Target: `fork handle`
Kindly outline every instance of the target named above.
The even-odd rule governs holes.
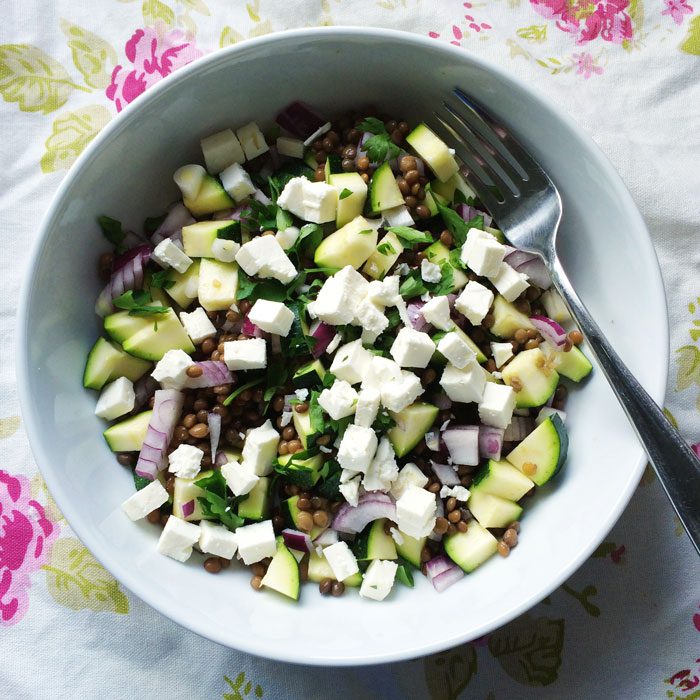
[[[634,428],[667,495],[696,550],[700,555],[700,462],[686,442],[618,356],[574,290],[558,258],[554,255],[547,263],[554,285],[561,295],[586,338],[593,353]]]

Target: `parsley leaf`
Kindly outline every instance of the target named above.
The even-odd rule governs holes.
[[[377,252],[382,255],[385,256],[396,254],[396,251],[390,242],[385,242],[377,246]]]
[[[319,224],[313,223],[308,223],[301,227],[299,235],[291,249],[292,252],[297,252],[302,248],[307,251],[314,251],[320,243],[323,237],[323,229]]]
[[[413,248],[416,244],[423,243],[433,243],[434,241],[432,235],[426,231],[419,231],[413,228],[404,226],[397,226],[393,227],[389,227],[386,229],[398,237],[404,247],[409,249]]]
[[[158,305],[152,305],[152,301],[149,294],[143,290],[139,291],[129,290],[113,300],[113,304],[118,308],[130,311],[128,315],[139,316],[168,313],[169,308]]]
[[[455,243],[459,246],[463,245],[466,240],[468,231],[470,227],[468,223],[464,221],[458,213],[449,207],[443,204],[436,199],[436,204],[443,220],[447,228],[453,236]]]
[[[263,398],[265,402],[269,402],[280,387],[283,387],[287,380],[289,371],[287,366],[281,362],[269,362],[267,367],[266,376],[266,386]]]
[[[352,195],[353,193],[350,189],[346,188],[345,188],[340,192],[339,196],[339,200],[342,200]]]
[[[478,214],[475,216],[466,223],[468,229],[475,228],[482,230],[484,230],[484,218],[483,214]]]
[[[338,462],[334,460],[326,460],[320,473],[323,479],[322,483],[317,486],[316,490],[321,497],[333,500],[339,500],[340,496],[339,488],[340,484],[341,468]]]
[[[258,385],[264,381],[265,377],[258,377],[238,387],[230,394],[226,398],[222,404],[226,406],[230,405],[236,397],[248,389]]]
[[[461,257],[461,248],[455,248],[450,251],[449,256],[449,262],[453,268],[458,269],[466,270],[467,266],[462,262]]]
[[[377,417],[372,425],[373,430],[377,432],[385,432],[394,427],[395,423],[394,419],[389,415],[388,411],[382,410],[378,413]]]
[[[203,514],[208,517],[218,520],[230,530],[234,531],[244,523],[244,519],[234,513],[234,508],[244,498],[236,498],[228,494],[226,482],[220,470],[214,470],[211,475],[197,480],[196,485],[203,490],[203,495],[198,498]]]
[[[399,291],[402,297],[409,299],[420,296],[428,291],[427,287],[422,279],[418,270],[413,270],[404,280],[401,285]]]
[[[362,146],[371,162],[378,163],[397,157],[400,153],[400,149],[392,140],[383,123],[379,119],[372,117],[368,117],[355,128],[375,135],[366,141]]]
[[[277,280],[271,279],[267,279],[258,281],[249,276],[240,269],[238,271],[238,288],[236,296],[237,300],[249,299],[251,302],[261,298],[267,300],[280,302],[286,299],[288,292],[284,285]]]
[[[120,250],[126,235],[123,230],[121,222],[110,217],[106,216],[98,216],[98,222],[105,238],[120,252]]]
[[[169,278],[170,270],[162,270],[152,274],[150,281],[150,287],[155,288],[169,289],[175,285],[175,281]]]
[[[270,192],[270,198],[276,203],[278,197],[281,192],[289,181],[295,177],[305,177],[310,180],[313,180],[314,171],[303,162],[292,162],[276,171],[272,176],[268,178],[268,185]]]
[[[451,292],[453,288],[454,272],[450,262],[445,261],[440,264],[441,276],[441,280],[431,287],[430,291],[436,296],[440,296],[445,295]]]
[[[277,230],[277,213],[279,208],[275,203],[266,205],[254,199],[250,199],[247,208],[241,212],[241,221],[251,230],[256,230],[261,231],[270,229]]]
[[[143,229],[145,234],[150,237],[159,227],[168,215],[164,214],[157,217],[149,217],[144,220]]]

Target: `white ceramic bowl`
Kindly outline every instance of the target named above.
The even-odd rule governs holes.
[[[182,164],[200,159],[199,138],[216,130],[256,119],[266,124],[288,102],[301,98],[328,114],[362,103],[376,103],[395,115],[430,121],[432,109],[456,84],[464,88],[499,115],[503,115],[547,169],[563,195],[564,219],[560,236],[561,257],[583,299],[638,378],[658,401],[665,394],[668,336],[665,300],[656,257],[643,223],[629,195],[613,168],[575,124],[526,86],[468,52],[413,35],[368,28],[327,28],[296,31],[264,37],[210,55],[161,82],[132,104],[97,137],[66,176],[46,216],[28,266],[20,304],[17,363],[24,419],[34,453],[54,498],[79,537],[118,580],[154,608],[193,631],[225,645],[275,659],[318,665],[349,665],[396,661],[434,652],[477,637],[505,623],[538,602],[575,571],[615,523],[637,484],[646,460],[622,412],[598,369],[584,386],[574,391],[569,404],[570,456],[563,473],[526,506],[520,544],[506,561],[497,557],[440,595],[420,575],[413,591],[399,585],[382,604],[364,600],[352,591],[341,599],[322,599],[313,583],[304,587],[299,604],[250,589],[248,571],[235,566],[216,577],[205,573],[197,555],[185,566],[156,553],[157,529],[145,522],[133,523],[122,514],[119,504],[134,491],[131,475],[117,464],[102,438],[103,423],[93,415],[95,394],[80,388],[86,353],[101,330],[92,308],[100,286],[95,272],[97,253],[106,248],[94,220],[102,212],[137,228],[146,216],[159,214],[178,195],[171,174]]]

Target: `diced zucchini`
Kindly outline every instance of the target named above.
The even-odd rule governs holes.
[[[318,359],[310,362],[300,367],[294,374],[292,380],[295,387],[300,388],[310,388],[319,384],[325,375],[326,371],[322,363]]]
[[[203,258],[200,263],[198,293],[199,302],[206,311],[228,310],[236,300],[236,295],[238,288],[238,267],[235,262],[227,263],[218,261],[213,259]]]
[[[384,531],[386,519],[379,519],[369,524],[357,538],[353,545],[353,551],[358,561],[387,560],[393,560],[398,558],[396,545],[392,537]]]
[[[235,207],[235,203],[231,197],[226,192],[218,179],[209,175],[205,175],[199,188],[199,190],[194,198],[183,197],[183,203],[192,214],[196,217],[208,215],[222,210]]]
[[[237,514],[245,519],[255,521],[261,521],[269,518],[270,508],[270,478],[263,476],[257,482],[246,498],[238,503]]]
[[[278,592],[294,600],[298,600],[300,587],[300,581],[299,566],[296,559],[285,545],[282,537],[277,537],[277,550],[262,580],[262,585]]]
[[[397,457],[402,457],[412,450],[423,438],[425,434],[433,424],[440,410],[435,406],[427,403],[415,403],[397,413],[390,412],[391,418],[395,421],[395,425],[386,433],[395,451]]]
[[[443,200],[443,203],[452,204],[455,200],[455,192],[460,191],[467,202],[477,197],[464,179],[459,173],[456,173],[444,182],[434,181],[430,183],[432,193]]]
[[[107,383],[119,377],[125,377],[134,382],[152,367],[151,363],[129,355],[118,345],[103,338],[98,339],[88,355],[83,378],[83,387],[99,390]]]
[[[505,460],[498,461],[490,459],[485,466],[476,474],[470,488],[472,496],[479,491],[512,501],[518,501],[534,487],[534,483],[518,469]]]
[[[282,513],[290,527],[299,530],[299,518],[300,510],[297,504],[300,496],[296,495],[281,502],[280,506]],[[314,539],[323,532],[324,528],[316,526],[309,532],[311,539]]]
[[[479,490],[471,492],[468,502],[468,508],[473,515],[482,526],[486,528],[502,528],[506,527],[511,523],[519,519],[522,513],[522,507],[514,502]]]
[[[437,345],[442,338],[449,332],[454,332],[471,348],[476,355],[477,362],[482,363],[487,362],[487,357],[471,338],[461,329],[456,325],[449,331],[441,331],[433,335],[432,338]],[[446,364],[446,359],[437,349],[431,361],[440,364]]]
[[[113,452],[137,452],[141,450],[146,434],[152,411],[148,410],[123,420],[106,429],[103,434],[108,445]]]
[[[450,251],[439,239],[424,250],[425,257],[432,263],[440,265],[445,262],[449,263],[453,273],[453,285],[451,291],[455,292],[464,287],[468,281],[467,275],[461,270],[452,265],[450,259]]]
[[[516,408],[522,408],[537,407],[545,404],[555,391],[559,380],[559,375],[547,362],[544,354],[538,347],[529,350],[521,351],[502,369],[503,383],[512,386],[516,394]]]
[[[369,193],[371,209],[373,213],[379,213],[383,210],[388,209],[404,204],[404,198],[398,186],[394,175],[388,162],[385,162],[377,168],[372,177],[369,187]]]
[[[324,556],[319,556],[314,549],[309,555],[308,572],[308,579],[313,582],[318,583],[325,579],[329,579],[333,581],[337,580],[329,564]],[[362,574],[358,572],[343,580],[345,587],[359,587],[362,582]]]
[[[367,260],[363,268],[363,272],[374,279],[380,279],[384,277],[390,269],[396,262],[404,249],[400,240],[393,232],[388,232],[378,243],[375,249]]]
[[[552,351],[547,357],[548,363],[561,375],[573,381],[578,382],[590,374],[592,370],[592,365],[588,359],[579,348],[574,345],[569,352],[559,351]]]
[[[538,486],[546,483],[560,471],[566,459],[568,448],[568,436],[562,420],[556,413],[546,419],[506,456],[506,460],[525,473]],[[534,474],[529,472],[534,468]],[[523,466],[528,463],[527,469]]]
[[[377,230],[369,221],[362,216],[357,217],[324,239],[317,248],[313,259],[317,265],[322,267],[341,268],[349,264],[357,270],[368,258],[374,250],[377,243]]]
[[[438,137],[425,124],[421,123],[406,136],[406,141],[427,164],[435,174],[439,181],[444,182],[458,172],[458,165],[447,144]]]
[[[197,257],[205,257],[209,258],[214,257],[212,249],[213,242],[219,237],[219,232],[224,232],[228,229],[233,228],[232,223],[226,220],[219,221],[204,221],[195,223],[182,228],[182,234],[183,246],[185,254],[192,258]]]
[[[297,411],[293,411],[293,421],[294,427],[305,450],[308,449],[309,443],[313,444],[313,440],[318,436],[312,427],[311,423],[310,412],[298,413]]]
[[[195,484],[198,480],[212,476],[212,470],[200,472],[194,479],[189,479],[180,477],[176,477],[174,481],[173,498],[173,515],[187,521],[198,521],[204,519],[210,519],[204,515],[199,500],[204,494],[203,490]],[[182,509],[184,505],[193,501],[193,510],[189,515],[185,516]]]
[[[427,183],[425,190],[425,198],[423,203],[428,209],[430,213],[430,217],[436,216],[439,212],[432,188],[431,183]]]
[[[516,309],[516,307],[500,295],[496,295],[491,311],[494,318],[494,322],[490,330],[492,334],[504,339],[510,339],[514,337],[516,331],[521,328],[528,330],[534,328],[534,326],[528,317]]]
[[[322,454],[315,455],[303,460],[295,461],[289,466],[290,461],[292,461],[293,456],[292,454],[278,456],[278,463],[282,466],[286,467],[285,474],[285,479],[305,489],[312,488],[318,481],[320,477],[319,471],[322,467],[325,460]]]
[[[166,293],[183,309],[187,309],[198,296],[199,276],[200,262],[197,258],[183,274],[171,269],[168,278],[175,283],[166,289]]]
[[[402,540],[401,544],[396,544],[396,548],[398,555],[414,566],[420,569],[421,561],[421,554],[428,537],[416,538],[409,536],[402,532],[401,534]]]
[[[447,536],[443,539],[445,551],[452,561],[462,568],[465,572],[470,573],[496,553],[498,543],[496,538],[486,529],[479,524],[475,519],[467,521],[467,532],[458,532]]]
[[[338,202],[336,218],[336,227],[340,228],[362,214],[367,196],[368,189],[367,185],[362,178],[359,173],[355,172],[345,173],[332,174],[327,177],[328,183],[336,188],[338,192]]]
[[[333,184],[330,180],[331,175],[343,174],[342,161],[342,157],[336,153],[329,153],[326,158],[326,162],[324,167],[326,183]]]

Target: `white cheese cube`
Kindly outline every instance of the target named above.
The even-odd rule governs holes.
[[[238,163],[242,164],[245,160],[245,156],[239,141],[234,133],[231,129],[225,129],[202,139],[200,143],[207,169],[212,175],[217,175],[234,163]]]
[[[127,516],[133,521],[146,517],[150,513],[157,509],[167,501],[169,497],[168,493],[159,480],[156,479],[135,493],[122,503],[122,509]]]
[[[211,250],[214,258],[219,261],[229,263],[235,261],[235,257],[240,248],[240,244],[232,240],[216,238],[212,243]]]
[[[180,273],[184,273],[192,265],[193,261],[190,257],[185,254],[182,249],[175,244],[170,238],[164,238],[155,248],[151,256],[160,266],[166,269],[171,268]]]
[[[496,367],[500,369],[509,359],[513,357],[513,350],[511,342],[491,342],[490,345],[494,361],[495,361]]]
[[[356,507],[359,501],[360,476],[355,477],[339,485],[339,490],[345,499],[351,506]]]
[[[194,364],[194,362],[189,355],[179,348],[175,350],[168,350],[163,357],[159,360],[151,374],[152,377],[158,381],[163,389],[174,389],[178,390],[183,387],[187,379],[186,369]]]
[[[478,238],[470,248],[468,253],[467,266],[479,275],[489,277],[498,273],[499,269],[504,257],[506,250],[504,246],[496,240],[485,238]]]
[[[389,227],[396,227],[401,226],[412,227],[415,223],[408,208],[402,204],[395,207],[383,210],[381,214],[384,220]]]
[[[453,328],[454,324],[450,316],[450,309],[448,297],[444,295],[434,297],[424,304],[421,310],[421,312],[426,322],[441,330],[449,330]]]
[[[381,309],[367,298],[364,298],[355,309],[355,317],[353,323],[360,326],[375,339],[379,335],[388,327],[389,322]]]
[[[460,259],[463,265],[468,266],[469,256],[476,245],[481,241],[489,240],[496,241],[495,237],[486,231],[479,229],[473,228],[468,231],[466,239],[460,251]]]
[[[267,520],[237,528],[235,533],[238,546],[238,553],[246,566],[260,561],[268,557],[273,557],[276,552],[276,546],[275,535],[271,520]]]
[[[379,443],[375,456],[366,472],[363,481],[363,485],[366,491],[381,491],[386,492],[390,490],[393,483],[398,477],[398,467],[396,463],[395,452],[388,438],[382,437]]]
[[[207,338],[212,337],[216,335],[216,329],[203,308],[199,307],[189,313],[184,311],[180,313],[179,317],[182,324],[193,343],[197,345]]]
[[[442,376],[440,380],[440,384],[452,401],[467,403],[472,402],[480,402],[484,392],[484,387],[486,383],[486,374],[478,363],[472,362],[462,369],[459,369],[449,364],[445,368]]]
[[[357,392],[353,389],[349,383],[343,380],[336,380],[330,389],[324,389],[318,397],[318,403],[330,416],[334,420],[338,420],[354,413],[358,398]]]
[[[401,378],[397,381],[384,382],[381,386],[380,391],[382,404],[391,411],[397,412],[401,411],[415,401],[424,391],[419,378],[412,372],[406,371],[402,371]]]
[[[529,286],[527,275],[518,272],[507,263],[502,262],[496,275],[489,278],[501,295],[509,302],[511,302],[518,298]]]
[[[329,371],[336,377],[345,381],[352,385],[361,382],[373,357],[371,353],[363,347],[361,338],[341,346],[335,355]]]
[[[168,471],[181,478],[191,479],[199,474],[201,467],[201,462],[204,456],[204,452],[200,449],[192,445],[186,444],[180,444],[175,450],[168,455],[168,460],[169,464]]]
[[[247,171],[238,163],[234,162],[220,174],[221,184],[228,194],[238,203],[242,201],[254,193],[256,189]]]
[[[400,279],[398,275],[386,276],[383,280],[374,280],[370,282],[367,291],[367,299],[378,306],[395,306],[397,301],[400,297],[399,292],[399,285]]]
[[[336,188],[324,182],[311,182],[306,180],[302,189],[303,194],[304,220],[316,223],[323,223],[335,220],[338,202],[338,192]]]
[[[439,283],[442,277],[440,266],[431,262],[425,257],[421,262],[421,277],[425,282],[432,283]]]
[[[266,353],[266,343],[264,339],[260,338],[253,338],[244,340],[228,341],[224,342],[224,361],[229,369],[234,370],[239,370],[260,369],[265,368],[267,364]]]
[[[370,428],[376,419],[378,413],[380,402],[380,392],[371,387],[365,387],[359,392],[356,406],[354,423],[362,427]]]
[[[371,463],[377,450],[378,442],[375,432],[371,429],[351,424],[347,427],[339,446],[337,458],[341,468],[365,472]]]
[[[373,354],[362,378],[362,389],[369,388],[380,390],[382,385],[387,382],[394,381],[400,381],[402,376],[400,366],[393,360],[379,356]]]
[[[467,502],[470,496],[470,491],[463,486],[458,485],[453,487],[446,486],[442,486],[439,494],[441,498],[445,498],[454,497],[457,501]]]
[[[397,501],[410,486],[421,488],[428,484],[429,480],[427,476],[423,473],[415,463],[407,463],[400,470],[396,479],[392,485],[390,493]]]
[[[263,299],[257,299],[250,310],[248,317],[251,323],[252,323],[264,331],[285,337],[288,335],[294,320],[294,313],[281,302],[271,301]]]
[[[304,140],[304,146],[310,146],[313,142],[331,129],[331,122],[326,122],[309,136]]]
[[[391,591],[394,583],[396,573],[398,566],[395,562],[386,560],[374,560],[369,566],[363,576],[363,581],[361,585],[359,593],[361,597],[379,601],[384,600]]]
[[[168,556],[181,562],[185,562],[191,556],[193,545],[199,541],[200,531],[200,527],[192,523],[183,520],[173,515],[171,515],[168,519],[158,541],[157,547],[157,551],[162,554]]]
[[[304,195],[303,190],[305,182],[308,182],[307,178],[301,177],[293,177],[288,181],[283,189],[280,193],[277,200],[277,205],[283,209],[292,213],[303,219],[304,209],[304,203],[303,205]]]
[[[243,465],[252,469],[257,476],[264,476],[272,472],[272,465],[277,456],[277,449],[280,437],[268,419],[263,425],[253,429],[248,432],[242,451],[242,459]]]
[[[240,464],[236,461],[229,461],[221,467],[221,473],[235,497],[247,494],[253,489],[259,480],[259,476],[255,474],[253,467],[249,463]]]
[[[438,342],[437,349],[451,364],[461,370],[476,359],[476,354],[456,332],[449,332]]]
[[[326,280],[319,292],[315,301],[307,307],[312,315],[331,325],[343,325],[351,322],[355,317],[355,309],[357,305],[357,300],[365,297],[369,283],[355,270],[350,266],[346,266]]]
[[[494,295],[492,291],[483,285],[475,281],[469,281],[455,302],[455,308],[459,311],[474,325],[479,325],[489,310],[494,299]]]
[[[411,484],[396,502],[397,523],[399,530],[405,534],[415,538],[420,538],[428,535],[433,530],[436,520],[436,500],[435,495],[424,489]]]
[[[340,541],[323,549],[323,553],[336,579],[341,582],[359,571],[357,560],[345,541]]]
[[[482,423],[499,428],[507,428],[511,421],[516,401],[515,393],[512,387],[491,382],[486,382],[481,401],[478,408],[479,416]]]
[[[237,543],[235,533],[228,530],[225,526],[202,520],[199,525],[200,529],[198,545],[200,550],[205,553],[231,560],[237,550]]]
[[[428,334],[409,328],[402,328],[398,333],[390,349],[390,353],[396,362],[402,367],[421,368],[425,368],[428,364],[435,352],[435,344]]]
[[[273,259],[263,266],[258,273],[259,277],[276,279],[284,284],[288,284],[294,280],[298,273],[297,269],[282,249],[280,256]],[[277,240],[272,236],[264,236],[275,241]]]
[[[258,236],[242,245],[236,256],[236,262],[250,276],[256,275],[262,278],[275,278],[287,285],[296,276],[297,270],[274,236]]]
[[[358,476],[360,472],[350,469],[341,469],[340,482],[341,484],[346,483]]]
[[[285,156],[299,159],[303,159],[305,147],[302,140],[291,137],[283,136],[278,136],[276,143],[276,147],[279,154]]]
[[[95,415],[108,420],[112,420],[129,412],[133,409],[135,401],[135,394],[132,382],[125,377],[119,377],[102,389],[95,408]]]
[[[251,160],[268,151],[269,148],[259,127],[254,121],[236,130],[236,135],[244,152],[247,159]]]
[[[275,236],[282,248],[286,251],[293,247],[297,240],[300,234],[300,229],[294,226],[290,226],[285,229],[278,231]]]

